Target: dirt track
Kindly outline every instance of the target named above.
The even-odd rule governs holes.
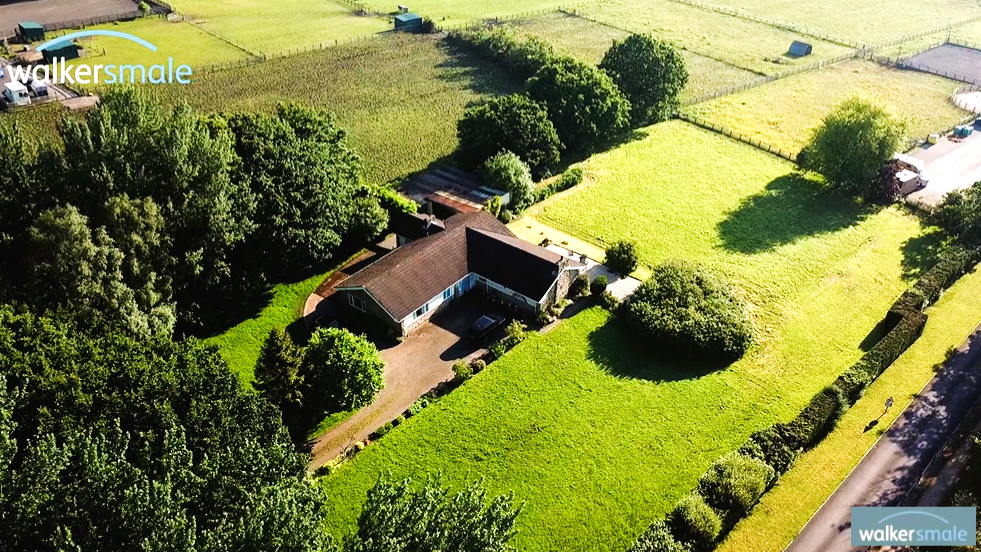
[[[46,24],[132,12],[138,10],[138,3],[132,0],[31,0],[22,2],[8,3],[0,3],[0,34],[8,34],[17,27],[17,23],[21,21],[33,21]]]

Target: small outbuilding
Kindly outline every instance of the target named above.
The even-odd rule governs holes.
[[[45,30],[42,24],[35,22],[19,22],[17,33],[18,37],[25,42],[35,42],[45,40]]]
[[[422,25],[423,18],[417,14],[411,13],[406,13],[395,16],[395,30],[410,30]]]
[[[790,56],[797,57],[801,57],[809,55],[812,53],[812,46],[806,43],[798,41],[794,41],[790,47],[788,52]]]
[[[48,48],[43,50],[44,59],[46,64],[51,64],[54,59],[61,61],[62,59],[67,60],[79,58],[79,50],[78,45],[70,41],[66,41],[54,45]]]

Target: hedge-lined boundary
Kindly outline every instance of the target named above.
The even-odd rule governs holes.
[[[756,432],[734,453],[722,458],[712,465],[702,477],[698,487],[680,501],[664,520],[656,520],[631,548],[629,552],[674,552],[689,548],[695,552],[706,552],[714,549],[719,539],[750,511],[759,499],[792,464],[801,453],[814,447],[833,429],[844,412],[862,396],[866,388],[874,381],[920,337],[928,317],[922,310],[937,301],[943,292],[974,267],[981,257],[981,251],[952,246],[933,267],[921,276],[914,285],[900,296],[889,309],[882,324],[889,329],[885,336],[831,384],[816,395],[797,417],[787,423],[778,423]],[[716,497],[721,492],[735,493],[741,488],[744,501],[737,506]],[[757,460],[773,469],[775,477],[768,479],[760,475],[758,467],[744,459]],[[764,492],[755,492],[764,479],[766,483]],[[714,515],[708,515],[702,506],[709,505]],[[755,497],[747,508],[746,497]],[[726,477],[719,477],[723,465]]]

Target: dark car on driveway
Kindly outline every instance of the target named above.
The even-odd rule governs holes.
[[[479,342],[485,341],[487,337],[504,324],[505,317],[495,314],[488,314],[480,317],[472,326],[469,333],[469,337],[473,340]]]

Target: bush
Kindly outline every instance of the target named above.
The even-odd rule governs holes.
[[[504,209],[499,213],[498,218],[503,224],[508,224],[514,220],[515,216],[514,212],[509,209]]]
[[[689,552],[691,548],[686,545],[676,541],[665,521],[661,520],[657,520],[651,524],[627,552]]]
[[[608,285],[608,278],[604,275],[598,275],[593,281],[590,285],[590,294],[596,298],[600,296],[605,292]]]
[[[437,28],[434,21],[429,17],[425,17],[422,22],[419,26],[415,28],[414,32],[418,34],[431,34],[437,31]]]
[[[852,368],[861,371],[868,375],[870,381],[873,381],[901,355],[921,334],[927,319],[927,315],[917,311],[906,313],[898,323],[883,339],[867,352],[862,357]],[[847,394],[851,394],[852,389],[844,390]]]
[[[753,342],[752,327],[745,306],[729,287],[697,266],[672,260],[656,267],[651,277],[638,288],[622,310],[629,328],[645,343],[654,350],[702,360],[731,362],[741,358]]]
[[[779,474],[786,473],[798,455],[798,451],[790,447],[775,427],[771,427],[754,432],[749,439],[739,450],[740,454],[756,458],[768,464]]]
[[[570,189],[580,184],[583,180],[584,174],[581,168],[573,167],[562,173],[555,185],[556,193]]]
[[[618,135],[627,127],[630,105],[608,75],[596,67],[572,58],[559,58],[550,62],[539,70],[527,83],[527,90],[530,97],[545,107],[562,143],[572,152],[583,152],[597,148]]]
[[[527,336],[526,328],[524,324],[514,319],[507,327],[506,330],[507,335],[501,342],[506,350],[510,350],[525,340]]]
[[[497,26],[484,29],[451,32],[448,37],[451,42],[473,48],[483,57],[501,65],[504,69],[520,80],[525,81],[556,56],[554,49],[549,43],[536,37],[522,38],[514,28],[507,26]]]
[[[679,96],[687,83],[689,75],[683,58],[679,52],[667,42],[645,35],[634,34],[623,40],[615,40],[598,67],[606,71],[631,104],[631,118],[633,126],[645,126],[667,119],[679,104]]]
[[[138,7],[139,11],[145,14],[150,12],[151,11],[151,7],[147,2],[143,1],[139,2]]]
[[[402,195],[393,189],[386,186],[378,186],[374,188],[373,192],[380,206],[390,213],[399,212],[410,214],[414,214],[418,212],[418,204]]]
[[[489,347],[487,357],[488,355],[488,362],[492,362],[502,357],[507,351],[503,343],[499,342]]]
[[[486,161],[483,172],[485,184],[490,188],[506,192],[510,194],[508,206],[511,211],[519,212],[532,204],[534,196],[532,178],[529,168],[518,156],[511,152],[505,151],[495,155]]]
[[[976,247],[981,246],[981,183],[975,183],[969,189],[950,192],[944,197],[943,201],[933,212],[929,218],[931,222],[942,228],[952,237],[969,247]]]
[[[428,398],[424,396],[418,399],[408,408],[407,413],[409,417],[413,416],[419,413],[426,408],[431,405],[433,401]]]
[[[376,430],[373,435],[373,439],[378,439],[384,436],[388,433],[395,427],[392,422],[388,422]]]
[[[608,291],[604,291],[599,298],[599,303],[601,307],[614,314],[620,306],[620,302],[613,294]]]
[[[328,328],[317,330],[310,339],[302,365],[302,371],[306,388],[303,394],[305,405],[319,412],[337,412],[362,407],[371,403],[384,386],[382,374],[384,365],[375,346],[363,336],[357,336],[344,329]]]
[[[489,199],[485,205],[486,210],[496,217],[500,217],[503,209],[503,204],[500,196],[495,195]]]
[[[473,371],[469,363],[462,361],[454,364],[452,368],[454,372],[454,383],[461,384],[473,377]]]
[[[575,279],[570,286],[567,297],[574,299],[584,295],[590,284],[589,276],[584,270]]]
[[[775,477],[775,469],[761,460],[735,453],[723,457],[712,464],[700,480],[698,488],[706,503],[718,511],[729,513],[733,520],[745,517],[766,491]]]
[[[476,374],[482,371],[486,368],[486,362],[480,359],[476,359],[470,362],[470,367],[472,374]]]
[[[854,403],[863,395],[866,388],[872,380],[871,376],[865,371],[854,366],[852,366],[837,378],[834,385],[843,392],[848,399],[850,403]]]
[[[954,245],[945,251],[935,265],[921,276],[914,285],[900,296],[890,309],[890,314],[903,316],[912,311],[919,311],[938,300],[944,290],[948,288],[975,265],[979,256],[978,251]]]
[[[790,448],[795,449],[807,449],[821,439],[825,434],[830,425],[837,421],[836,417],[841,410],[843,393],[832,385],[813,397],[806,408],[793,420],[786,424],[776,426],[779,432]]]
[[[553,321],[553,315],[548,310],[544,310],[538,314],[535,320],[535,324],[540,327],[544,327]]]
[[[604,263],[609,268],[624,275],[628,275],[638,268],[639,256],[636,250],[636,243],[632,241],[622,240],[618,240],[612,244],[606,249]]]
[[[704,500],[700,494],[693,492],[678,502],[668,516],[666,520],[667,525],[677,540],[687,544],[697,551],[706,551],[711,549],[721,530],[722,524],[718,515]]]
[[[559,161],[561,144],[555,129],[544,107],[523,95],[516,94],[492,99],[483,104],[468,109],[457,125],[457,133],[460,141],[459,152],[461,163],[465,168],[474,169],[484,164],[487,159],[502,151],[511,151],[527,164],[535,178],[542,178]]]

